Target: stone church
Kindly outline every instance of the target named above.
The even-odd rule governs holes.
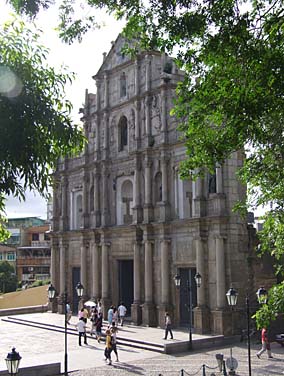
[[[65,290],[75,312],[79,304],[74,286],[80,281],[84,287],[84,299],[101,299],[105,317],[109,306],[124,301],[133,323],[152,326],[163,326],[165,311],[169,311],[176,326],[186,326],[189,321],[189,297],[192,297],[192,323],[196,332],[225,334],[229,331],[231,316],[226,300],[226,293],[232,283],[240,292],[246,289],[248,282],[247,258],[249,239],[246,221],[231,210],[236,201],[244,198],[246,190],[236,179],[236,171],[242,165],[243,153],[234,153],[224,165],[216,167],[216,172],[196,181],[181,180],[179,174],[179,164],[186,156],[186,150],[177,128],[177,120],[170,115],[177,84],[183,78],[183,74],[169,57],[156,51],[141,52],[132,60],[121,51],[125,41],[120,35],[112,45],[108,54],[104,54],[101,67],[93,78],[96,84],[96,94],[86,93],[85,104],[81,110],[87,144],[82,155],[59,161],[55,176],[53,208],[52,255],[51,268],[52,282],[58,292],[58,310],[62,312],[62,297]],[[197,288],[194,277],[198,271],[202,277],[201,286]],[[181,286],[177,288],[174,280],[175,274],[181,277]]]

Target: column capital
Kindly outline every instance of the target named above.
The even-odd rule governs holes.
[[[164,242],[170,244],[172,240],[170,239],[160,239],[160,243]]]
[[[208,240],[209,239],[205,236],[204,236],[196,235],[198,236],[194,236],[193,239],[195,241],[200,241],[204,242]]]
[[[214,239],[217,240],[217,239],[222,240],[227,240],[227,236],[226,235],[216,234],[215,236],[214,234]]]

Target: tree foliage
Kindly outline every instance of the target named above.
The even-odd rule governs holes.
[[[84,138],[79,127],[73,124],[70,114],[72,107],[71,103],[65,98],[64,88],[67,83],[72,83],[73,74],[68,74],[66,69],[59,72],[45,63],[49,51],[39,43],[40,33],[29,28],[21,21],[14,19],[0,27],[0,138],[1,142],[0,151],[0,212],[3,216],[5,206],[4,201],[4,196],[12,195],[24,199],[26,189],[35,190],[44,195],[51,180],[51,171],[56,165],[58,159],[62,156],[80,151],[82,147]],[[2,226],[0,230],[0,236],[4,235]]]
[[[139,39],[141,48],[150,49],[160,49],[170,54],[175,54],[177,63],[185,72],[185,80],[178,86],[176,103],[173,113],[178,118],[187,148],[187,159],[184,164],[182,172],[183,176],[200,174],[205,169],[212,171],[217,164],[222,164],[231,153],[243,150],[247,157],[239,172],[239,177],[248,187],[248,199],[243,208],[250,206],[254,207],[270,205],[271,210],[266,214],[264,229],[261,235],[262,251],[272,252],[278,262],[278,273],[282,272],[284,209],[284,134],[283,130],[284,108],[284,8],[282,0],[251,0],[247,1],[227,0],[165,0],[161,1],[155,0],[142,1],[136,0],[87,0],[87,4],[95,9],[104,7],[118,18],[125,18],[127,22],[124,32],[127,37]],[[74,35],[66,33],[68,29],[66,22],[61,22],[62,33],[71,41]],[[62,4],[63,9],[67,5],[72,7],[72,1],[65,0]],[[71,17],[68,24],[72,24]]]
[[[0,262],[0,291],[3,293],[15,291],[17,287],[17,276],[16,276],[14,267],[7,261],[2,261],[4,262]]]

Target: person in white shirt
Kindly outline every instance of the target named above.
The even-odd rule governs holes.
[[[84,344],[88,345],[87,344],[86,328],[86,324],[83,317],[81,317],[76,325],[77,331],[78,329],[79,339],[79,346],[82,346],[81,341],[81,337],[84,337]]]
[[[124,322],[124,320],[127,310],[123,303],[124,302],[121,302],[118,308],[118,313],[120,321],[121,326],[123,326]]]

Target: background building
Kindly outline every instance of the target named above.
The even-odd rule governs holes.
[[[247,257],[253,248],[250,240],[246,221],[232,211],[233,204],[245,197],[246,188],[237,181],[236,172],[243,162],[243,154],[237,151],[221,166],[216,166],[215,174],[208,174],[196,181],[181,180],[179,174],[179,163],[186,158],[186,150],[177,128],[177,120],[170,115],[177,83],[183,78],[183,74],[166,55],[153,51],[138,54],[133,60],[126,57],[121,50],[125,41],[119,36],[108,54],[104,54],[103,64],[95,76],[97,94],[86,93],[85,106],[81,109],[88,145],[79,157],[65,159],[59,162],[55,177],[57,184],[54,191],[53,205],[52,259],[51,266],[52,282],[59,293],[59,309],[62,313],[61,297],[66,289],[75,311],[78,303],[75,287],[80,280],[85,288],[85,298],[101,299],[105,315],[110,305],[124,301],[134,323],[155,326],[164,324],[164,311],[170,311],[176,325],[187,325],[189,320],[188,303],[190,285],[194,310],[194,324],[196,332],[231,333],[232,314],[226,304],[226,292],[232,283],[239,292],[239,301],[245,301],[244,296],[249,286],[254,292]],[[197,271],[202,275],[202,286],[197,290],[194,278]],[[181,275],[181,286],[178,291],[173,278],[177,274]]]

